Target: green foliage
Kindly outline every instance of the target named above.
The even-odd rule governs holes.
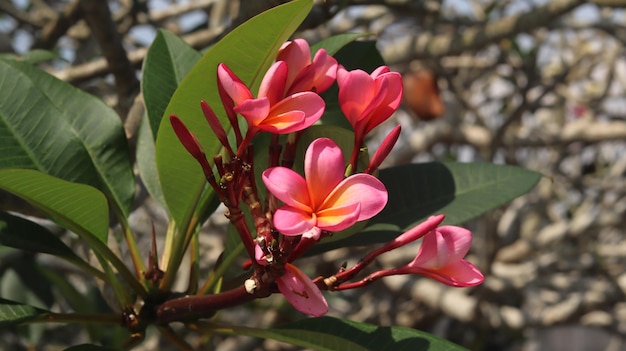
[[[283,325],[265,330],[244,328],[236,330],[239,334],[277,340],[321,351],[350,351],[373,350],[416,351],[462,351],[466,349],[447,341],[433,336],[428,333],[405,327],[384,327],[342,319],[329,317],[320,317],[301,320],[290,324]]]
[[[0,59],[13,60],[27,63],[32,64],[36,64],[42,62],[53,60],[59,58],[59,55],[56,53],[51,51],[39,49],[36,49],[25,53],[22,55],[17,55],[9,53],[4,53],[0,54]]]
[[[102,193],[89,186],[62,180],[34,170],[25,170],[14,169],[10,170],[0,170],[0,188],[10,192],[22,198],[38,209],[47,214],[59,224],[81,236],[90,243],[96,241],[106,244],[108,229],[108,208],[106,199]]]
[[[0,60],[0,141],[0,168],[26,168],[35,169],[66,180],[91,185],[105,192],[119,209],[127,216],[130,211],[134,194],[135,186],[126,140],[121,121],[115,112],[101,100],[70,85],[27,63],[15,61]]]
[[[0,327],[13,325],[49,314],[48,311],[24,304],[0,298]]]
[[[47,52],[33,52],[21,58],[5,57],[0,59],[0,188],[18,196],[87,243],[102,265],[95,269],[48,229],[14,214],[0,213],[0,251],[5,253],[7,247],[21,250],[15,267],[4,269],[0,284],[4,298],[0,298],[0,327],[59,319],[84,322],[92,340],[102,340],[110,336],[117,341],[101,344],[119,346],[116,334],[129,332],[140,341],[148,325],[159,324],[159,313],[176,313],[166,309],[171,288],[188,245],[203,221],[218,205],[196,161],[186,151],[170,127],[169,116],[175,114],[198,138],[209,158],[220,153],[222,146],[214,136],[199,106],[203,99],[214,109],[228,134],[229,125],[217,91],[216,73],[218,64],[225,63],[255,92],[281,45],[296,31],[313,6],[313,0],[294,0],[256,16],[227,35],[202,55],[170,32],[160,30],[143,63],[142,90],[146,108],[137,141],[137,162],[140,175],[150,194],[167,208],[174,224],[169,226],[164,251],[169,267],[160,279],[153,263],[145,269],[127,224],[135,189],[134,176],[122,125],[116,113],[100,100],[32,66],[36,62],[53,58]],[[378,176],[389,191],[389,204],[377,217],[336,234],[313,247],[307,254],[317,254],[336,248],[387,242],[433,213],[446,213],[445,224],[461,224],[528,192],[540,178],[540,174],[515,167],[486,164],[429,163],[400,166],[382,170]],[[411,328],[378,326],[323,316],[265,329],[208,325],[211,332],[273,339],[316,350],[351,351],[359,350],[464,351],[461,347]],[[355,138],[339,107],[336,84],[323,95],[328,105],[321,123],[300,133],[293,169],[302,173],[304,153],[309,144],[318,137],[330,137],[342,148],[347,163]],[[102,296],[92,286],[86,293],[76,287],[59,272],[39,264],[36,253],[52,254],[73,264],[112,287],[128,326],[106,329],[94,327],[93,323],[118,323],[122,317],[101,306]],[[209,294],[239,287],[251,274],[239,269],[248,257],[234,226],[230,225],[223,252],[200,292]],[[312,52],[323,47],[349,70],[360,69],[370,72],[384,63],[373,41],[355,41],[365,34],[351,33],[334,36],[312,46]],[[118,216],[136,268],[134,275],[106,243],[110,224],[109,205]],[[261,202],[265,203],[265,189],[259,175],[268,166],[270,134],[262,133],[254,140],[256,184]],[[49,313],[59,293],[77,315]],[[66,351],[109,351],[113,348],[85,344],[72,347]],[[190,279],[196,287],[199,251],[196,244]],[[369,161],[367,151],[360,154],[357,170],[363,170]],[[219,296],[254,298],[242,289]],[[243,209],[249,229],[255,226],[249,210]],[[278,279],[278,272],[258,270],[269,278]],[[273,280],[266,280],[265,291],[274,290]],[[180,336],[165,328],[172,340]],[[214,305],[205,316],[216,314]],[[143,308],[133,310],[140,300]]]
[[[297,28],[311,9],[312,2],[307,0],[296,0],[277,7],[251,19],[234,30],[207,51],[182,82],[167,106],[164,116],[177,115],[198,138],[206,153],[210,156],[218,153],[221,146],[208,126],[200,107],[200,102],[203,98],[214,110],[228,131],[227,122],[217,90],[216,75],[218,64],[224,63],[254,90],[258,89],[263,75],[275,58],[275,54],[282,44]],[[156,145],[156,161],[165,199],[171,214],[179,227],[184,231],[196,208],[204,207],[198,203],[206,186],[206,182],[199,166],[183,147],[174,133],[167,118],[163,118],[159,127]]]
[[[387,242],[431,215],[442,213],[446,215],[444,224],[459,225],[500,206],[528,192],[541,179],[541,174],[518,167],[479,163],[446,163],[433,162],[429,163],[404,165],[381,170],[378,177],[386,185],[389,195],[388,204],[382,212],[370,220],[369,225],[364,231],[343,240],[319,244],[311,249],[311,253],[320,253],[340,247],[366,245]]]
[[[155,147],[155,141],[160,123],[167,105],[178,86],[189,71],[200,59],[201,54],[192,48],[181,39],[170,32],[160,29],[147,54],[143,65],[142,78],[142,92],[146,110],[138,133],[137,144],[137,164],[140,175],[149,193],[164,206],[166,206],[156,168]]]

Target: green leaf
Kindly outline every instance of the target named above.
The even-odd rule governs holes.
[[[28,305],[0,298],[0,327],[15,325],[50,313],[50,312]]]
[[[466,349],[447,341],[433,336],[428,333],[404,327],[384,327],[342,319],[329,317],[307,319],[269,329],[264,331],[256,329],[248,330],[236,330],[240,334],[277,340],[300,346],[322,351],[345,351],[378,350],[409,351],[466,351]]]
[[[136,154],[137,165],[138,171],[142,181],[148,192],[163,208],[167,209],[156,167],[155,142],[148,118],[147,114],[144,113],[137,135]]]
[[[62,258],[96,276],[102,277],[102,273],[81,258],[55,235],[46,228],[21,217],[11,215],[0,211],[0,245],[14,248],[30,252],[36,252],[50,254]]]
[[[139,173],[150,195],[167,208],[156,169],[155,146],[155,138],[165,110],[174,92],[187,73],[200,58],[201,54],[192,48],[179,37],[168,31],[160,29],[146,56],[143,66],[142,77],[142,90],[146,111],[142,119],[141,125],[138,133],[136,154]]]
[[[157,135],[158,128],[169,101],[179,84],[190,70],[201,58],[201,54],[186,43],[181,38],[166,30],[160,28],[154,41],[150,47],[143,65],[142,80],[142,90],[150,127],[153,135]]]
[[[221,146],[208,125],[200,108],[202,98],[213,108],[227,130],[229,129],[217,90],[216,79],[217,67],[219,63],[224,63],[255,91],[258,87],[264,74],[274,60],[277,51],[302,22],[312,7],[312,0],[296,0],[276,7],[254,17],[237,28],[208,50],[198,63],[184,79],[174,94],[163,116],[177,115],[198,138],[209,158],[218,153]],[[200,167],[179,142],[169,123],[169,118],[163,118],[158,133],[156,144],[157,167],[167,205],[179,228],[184,229],[197,207],[206,183]]]
[[[11,170],[0,170],[0,188],[5,190],[25,200],[46,214],[66,228],[80,235],[88,235],[90,239],[94,238],[103,243],[107,241],[109,212],[106,199],[101,192],[87,185],[65,181],[34,170],[9,169]]]
[[[312,252],[317,253],[340,247],[363,245],[386,242],[419,223],[430,215],[442,213],[446,215],[444,224],[457,225],[464,223],[504,204],[530,191],[541,178],[541,174],[518,167],[483,163],[443,163],[434,162],[430,163],[404,165],[381,170],[378,178],[386,185],[389,195],[389,202],[381,213],[370,220],[368,229],[344,240],[326,244],[322,243],[313,247]]]
[[[71,230],[85,240],[89,246],[96,254],[107,275],[107,281],[121,289],[121,282],[115,279],[109,279],[113,276],[113,272],[105,262],[110,262],[132,287],[138,293],[145,293],[144,288],[115,253],[107,245],[107,239],[109,215],[107,201],[104,195],[98,190],[87,185],[69,182],[50,176],[35,170],[10,169],[8,170],[0,170],[0,188],[5,190],[25,200],[65,228]]]
[[[6,213],[0,211],[0,245],[11,247],[32,252],[39,252],[67,258],[79,258],[76,254],[55,235],[46,228],[26,219]]]
[[[0,168],[24,168],[35,169],[62,179],[91,185],[105,192],[126,217],[129,213],[134,195],[135,185],[126,139],[120,119],[112,109],[99,99],[72,86],[27,63],[21,62],[0,60],[0,144]]]
[[[59,55],[56,53],[51,51],[40,49],[36,49],[26,53],[22,55],[17,55],[9,53],[0,54],[0,59],[14,60],[19,61],[25,62],[31,64],[36,64],[42,62],[48,61],[59,58]]]

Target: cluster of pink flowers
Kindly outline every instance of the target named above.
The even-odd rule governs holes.
[[[318,50],[312,60],[309,45],[301,38],[284,44],[278,53],[276,61],[265,74],[256,97],[241,79],[224,64],[219,65],[217,74],[220,96],[236,137],[237,148],[231,147],[224,129],[208,104],[202,102],[201,106],[209,124],[229,154],[231,160],[213,159],[221,180],[214,178],[213,170],[194,136],[175,115],[170,118],[174,130],[185,147],[200,163],[207,178],[229,210],[229,217],[239,232],[255,271],[245,285],[250,295],[279,291],[298,310],[311,316],[321,316],[327,312],[328,306],[321,290],[342,290],[361,287],[385,276],[404,274],[420,274],[452,286],[473,286],[481,283],[484,278],[477,268],[464,258],[470,247],[472,235],[467,229],[453,226],[440,226],[444,215],[432,217],[369,254],[353,267],[339,270],[334,276],[311,279],[292,263],[324,236],[349,228],[358,222],[372,218],[385,207],[388,197],[384,184],[372,175],[398,139],[401,127],[394,128],[380,146],[363,173],[356,173],[358,153],[367,134],[390,117],[399,106],[402,96],[402,77],[383,65],[370,74],[360,70],[347,71],[322,49]],[[318,122],[324,113],[326,103],[319,95],[336,82],[339,88],[339,105],[354,130],[354,145],[347,174],[342,150],[333,140],[326,138],[315,139],[307,148],[304,161],[304,176],[284,165],[294,164],[288,160],[279,161],[281,156],[277,137],[273,139],[274,147],[270,149],[270,166],[262,173],[262,180],[269,193],[264,207],[259,204],[253,174],[249,171],[253,159],[250,146],[255,135],[261,132],[276,134],[298,133]],[[379,255],[418,240],[423,241],[415,258],[403,267],[375,272],[360,280],[352,280]],[[254,218],[256,235],[252,235],[239,214],[241,202],[247,203]],[[240,114],[247,121],[247,130],[244,136],[239,130],[237,118]],[[295,142],[285,144],[283,158],[294,154]]]

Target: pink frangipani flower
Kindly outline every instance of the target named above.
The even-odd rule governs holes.
[[[452,226],[442,226],[431,231],[423,237],[423,242],[415,258],[408,264],[397,269],[397,273],[402,274],[418,274],[426,276],[451,286],[460,287],[465,287],[478,285],[484,281],[484,276],[473,264],[464,259],[470,248],[472,237],[472,232],[462,227]]]
[[[309,277],[292,264],[286,262],[284,274],[276,279],[276,283],[279,290],[291,304],[294,308],[303,313],[316,317],[320,317],[327,313],[328,309],[328,305],[323,295],[319,289],[312,281]]]
[[[273,195],[285,204],[274,213],[273,222],[276,229],[285,235],[301,235],[318,240],[322,230],[335,232],[348,228],[357,222],[371,218],[382,210],[387,203],[388,195],[384,185],[376,178],[367,174],[355,174],[349,177],[344,177],[344,160],[341,149],[329,138],[319,138],[312,142],[306,151],[304,172],[305,178],[289,168],[281,167],[269,168],[263,172],[262,178],[267,188]]]
[[[336,78],[337,62],[333,57],[328,55],[324,49],[318,49],[312,61],[310,47],[306,40],[302,39],[294,39],[296,40],[286,42],[279,51],[277,57],[277,61],[283,61],[287,63],[288,69],[285,91],[286,95],[304,91],[314,91],[318,93],[324,92],[332,85]]]
[[[376,69],[371,75],[361,70],[348,71],[340,64],[337,71],[337,81],[339,88],[338,100],[342,111],[353,127],[357,138],[361,138],[390,117],[400,104],[403,92],[402,77],[398,72],[391,72],[387,66],[382,66]]]
[[[224,64],[218,65],[218,78],[222,88],[235,105],[234,111],[242,115],[248,123],[248,136],[253,135],[260,131],[282,134],[299,131],[308,127],[317,121],[322,115],[325,109],[325,104],[323,100],[318,94],[311,92],[302,92],[283,97],[287,76],[287,67],[285,62],[280,61],[273,64],[266,73],[262,81],[257,98],[254,98],[247,86]]]

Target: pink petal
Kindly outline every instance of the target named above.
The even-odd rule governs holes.
[[[244,116],[249,125],[256,127],[263,123],[263,122],[267,117],[270,111],[270,101],[266,98],[260,98],[258,99],[249,99],[244,101],[240,104],[234,108],[234,111]]]
[[[327,208],[317,212],[317,226],[322,229],[333,232],[341,231],[350,227],[358,221],[360,212],[361,204],[357,202],[357,203],[348,204],[340,207]]]
[[[377,68],[371,73],[371,77],[375,79],[381,75],[386,73],[390,72],[390,70],[388,66],[381,66]]]
[[[385,95],[383,99],[377,103],[376,108],[371,113],[371,117],[368,122],[365,133],[367,133],[390,117],[397,109],[402,100],[403,92],[403,87],[402,78],[400,74],[396,72],[389,72],[383,74],[376,79],[376,83],[381,89],[385,85]]]
[[[361,113],[360,118],[354,126],[355,130],[365,135],[375,127],[387,119],[391,115],[382,118],[381,107],[387,97],[388,89],[388,81],[386,80],[375,81],[374,94],[370,102]]]
[[[310,278],[297,268],[288,262],[285,266],[285,273],[280,277],[275,280],[279,290],[292,305],[295,308],[302,313],[316,317],[320,317],[327,313],[328,309],[328,305],[324,297],[318,287],[312,282]]]
[[[255,243],[255,260],[260,264],[265,266],[269,264],[266,258],[265,254],[261,248],[258,243]]]
[[[409,265],[412,266],[417,266],[433,270],[437,270],[463,258],[469,250],[471,243],[472,236],[471,231],[464,228],[453,226],[445,226],[436,229],[424,236],[423,242],[415,258]]]
[[[275,116],[286,115],[294,111],[302,111],[304,120],[301,123],[295,124],[288,128],[281,129],[281,133],[288,133],[302,130],[309,127],[320,119],[324,112],[325,108],[325,102],[318,94],[310,92],[300,92],[287,97],[271,107],[269,114]]]
[[[470,250],[472,239],[472,235],[471,231],[465,228],[456,226],[442,226],[437,229],[445,239],[448,247],[448,256],[450,261],[455,261],[464,258]]]
[[[308,147],[305,156],[305,164],[304,169],[308,191],[311,198],[311,206],[315,211],[325,201],[327,197],[344,178],[345,166],[343,155],[341,150],[333,140],[326,138],[318,138],[311,143]]]
[[[353,126],[357,123],[362,116],[364,111],[370,104],[376,93],[374,80],[365,72],[361,70],[354,70],[349,72],[338,74],[339,93],[338,98],[341,110]]]
[[[265,170],[262,174],[262,179],[268,191],[272,193],[277,198],[287,205],[309,213],[313,211],[309,204],[311,203],[304,178],[296,172],[286,167],[274,167]]]
[[[311,55],[309,44],[303,39],[296,39],[290,42],[286,42],[281,48],[277,56],[277,61],[285,61],[288,67],[287,86],[292,86],[293,82],[303,69],[309,65],[311,61],[310,57]]]
[[[358,219],[360,221],[370,218],[379,213],[386,205],[388,198],[388,194],[386,189],[382,182],[376,178],[367,174],[359,173],[351,176],[343,180],[326,199],[321,208],[325,209],[344,206],[355,203],[360,203],[361,209]]]
[[[271,106],[279,102],[283,98],[287,76],[287,66],[285,62],[279,61],[274,63],[266,73],[261,83],[258,94],[258,98],[264,97],[268,97]]]
[[[345,84],[343,83],[346,78],[348,77],[349,73],[350,72],[346,70],[344,66],[339,64],[337,67],[337,73],[336,78],[338,86],[340,87]]]
[[[317,222],[317,218],[311,212],[303,211],[294,207],[288,206],[283,206],[274,213],[273,219],[274,227],[284,235],[291,236],[300,235],[314,228]]]
[[[280,134],[284,134],[299,130],[304,129],[302,126],[306,121],[304,112],[296,110],[294,111],[289,111],[276,115],[272,114],[265,119],[259,126],[260,129],[271,133]]]
[[[332,85],[336,78],[337,70],[337,61],[331,56],[327,55],[325,49],[319,49],[316,53],[314,58],[310,65],[303,68],[288,89],[288,94],[303,91],[314,91],[319,94],[327,90]]]
[[[226,92],[237,105],[248,99],[252,99],[253,95],[248,88],[224,63],[218,65],[218,78],[223,88]]]
[[[428,277],[450,286],[459,287],[467,287],[479,285],[484,281],[484,276],[473,264],[466,260],[459,260],[437,270],[422,269],[415,270],[411,273],[420,274]]]
[[[412,228],[405,232],[386,244],[385,247],[388,250],[392,250],[399,247],[403,246],[416,240],[424,236],[429,233],[436,228],[443,220],[445,216],[442,214],[435,216],[431,216],[425,221],[420,223],[416,226]]]

